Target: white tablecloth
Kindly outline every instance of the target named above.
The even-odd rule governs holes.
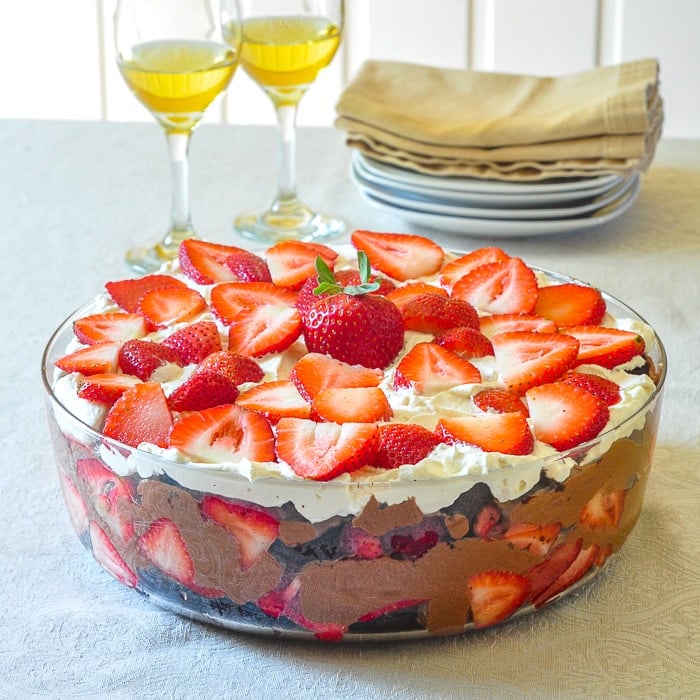
[[[169,212],[170,183],[164,140],[157,126],[148,124],[6,121],[0,127],[0,296],[2,303],[0,450],[0,697],[217,698],[548,698],[700,698],[700,389],[700,142],[663,142],[636,204],[623,218],[593,230],[562,235],[497,241],[508,253],[596,284],[629,303],[655,326],[667,346],[670,367],[658,445],[642,517],[619,557],[590,586],[550,608],[497,629],[458,637],[380,645],[321,645],[242,635],[188,621],[161,610],[111,579],[93,562],[72,531],[60,495],[46,426],[39,370],[42,348],[58,323],[110,279],[129,275],[121,259],[126,246],[159,237]],[[192,210],[195,223],[205,238],[242,243],[231,234],[230,219],[242,209],[267,204],[276,186],[276,138],[272,128],[203,126],[194,136],[191,149]],[[422,232],[364,203],[348,177],[349,155],[337,131],[302,129],[298,143],[300,192],[315,205],[346,217],[351,227]],[[467,250],[495,241],[430,233],[444,244]]]

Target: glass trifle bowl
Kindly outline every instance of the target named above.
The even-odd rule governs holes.
[[[443,442],[424,460],[392,469],[368,467],[323,480],[302,477],[280,465],[193,460],[169,446],[131,445],[103,433],[107,405],[75,399],[66,372],[56,368],[56,361],[77,348],[73,323],[96,312],[94,301],[78,310],[58,327],[43,354],[42,375],[59,478],[71,522],[82,543],[109,574],[162,607],[187,617],[244,632],[330,641],[399,639],[455,634],[496,625],[550,605],[591,579],[617,554],[639,519],[656,439],[666,367],[665,349],[656,334],[627,306],[603,292],[607,315],[645,329],[643,358],[624,372],[630,379],[634,405],[611,419],[597,436],[567,449],[550,449],[523,457],[504,454],[467,465],[455,464],[465,452]],[[559,274],[537,271],[550,285],[573,282]],[[175,425],[189,415],[186,411],[175,416]],[[274,434],[279,424],[269,420]]]

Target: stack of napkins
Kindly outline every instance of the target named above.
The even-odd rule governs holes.
[[[543,77],[441,68],[387,61],[367,61],[347,86],[336,105],[338,127],[345,131],[348,145],[377,160],[423,173],[519,181],[530,181],[566,177],[595,176],[607,173],[623,173],[647,169],[662,131],[663,105],[659,90],[657,60],[644,59],[558,77]]]

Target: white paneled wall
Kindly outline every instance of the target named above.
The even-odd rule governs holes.
[[[700,2],[689,0],[473,0],[346,0],[346,31],[341,51],[301,103],[299,124],[328,126],[333,121],[335,101],[344,84],[366,58],[408,61],[448,67],[555,75],[581,70],[597,65],[650,56],[659,57],[666,118],[664,133],[668,136],[700,138],[700,42],[696,36],[700,25]],[[0,0],[0,63],[3,67],[0,117],[132,120],[152,119],[129,93],[114,66],[110,24],[116,0]],[[240,70],[225,97],[206,119],[236,123],[273,123],[274,115],[268,99]]]

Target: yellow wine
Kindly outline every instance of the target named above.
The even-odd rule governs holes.
[[[127,60],[120,58],[118,64],[123,77],[136,96],[166,128],[181,130],[191,130],[202,117],[206,108],[228,85],[238,64],[238,57],[231,46],[215,42],[182,40],[163,40],[140,43],[133,47],[131,57]]]
[[[285,95],[288,100],[298,100],[306,88],[314,82],[319,71],[330,63],[339,45],[341,33],[339,27],[328,18],[313,16],[273,16],[269,17],[252,17],[244,20],[240,28],[232,24],[225,28],[225,36],[241,36],[240,61],[245,71],[259,84],[271,94]]]

